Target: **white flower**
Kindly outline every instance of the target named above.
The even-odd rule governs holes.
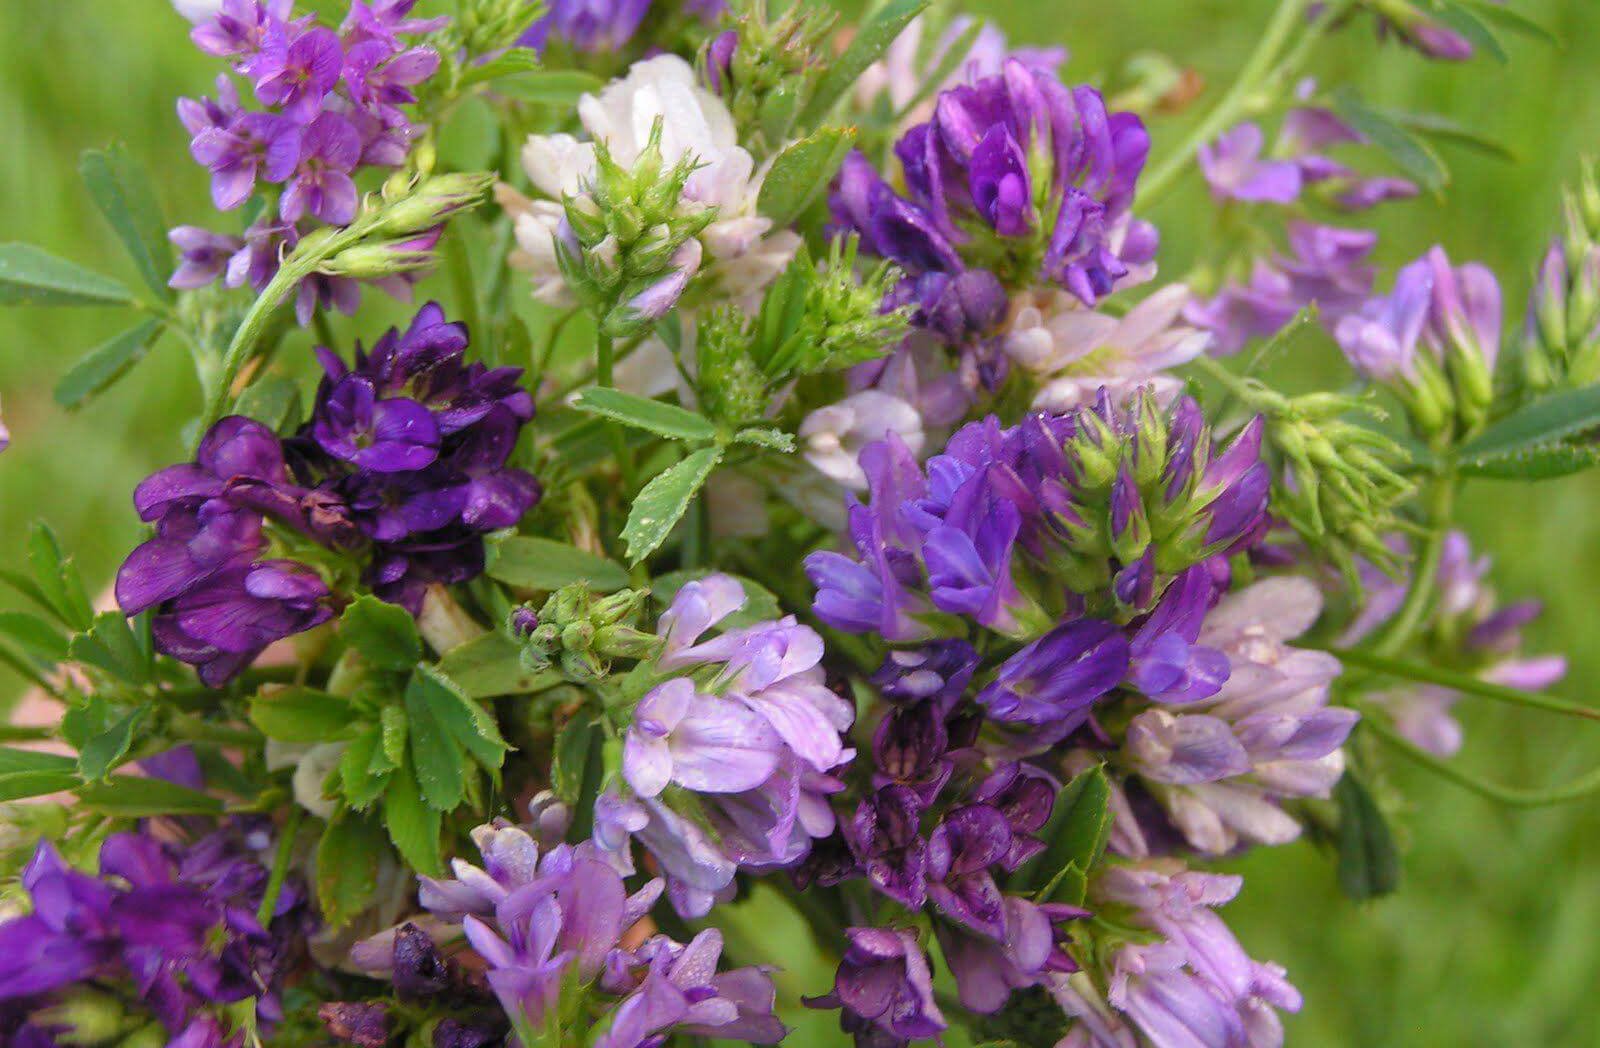
[[[662,55],[634,64],[623,78],[580,100],[577,113],[591,141],[565,134],[531,135],[522,151],[522,163],[532,184],[550,200],[529,200],[505,189],[499,195],[502,206],[513,216],[519,248],[515,263],[534,274],[536,299],[553,304],[572,304],[556,263],[554,240],[564,213],[559,198],[579,192],[596,171],[594,141],[603,142],[617,163],[626,169],[636,162],[658,117],[662,122],[661,147],[664,166],[692,156],[699,166],[689,177],[682,196],[687,207],[717,207],[719,216],[700,235],[709,274],[723,292],[738,299],[758,292],[783,272],[801,239],[789,230],[773,232],[771,220],[758,214],[756,205],[765,171],[757,171],[751,154],[738,144],[735,124],[723,100],[700,86],[690,65],[677,55]]]
[[[1176,323],[1190,296],[1185,285],[1171,285],[1150,296],[1120,319],[1083,308],[1067,292],[1053,291],[1034,301],[1025,301],[1014,315],[1003,343],[1005,351],[1021,367],[1048,380],[1036,395],[1033,407],[1060,413],[1093,401],[1102,385],[1117,399],[1124,399],[1143,386],[1152,386],[1160,399],[1171,399],[1182,385],[1165,371],[1194,359],[1207,349],[1211,334]]]
[[[914,454],[920,451],[924,438],[921,416],[911,405],[898,397],[876,390],[867,390],[854,394],[835,404],[815,410],[802,423],[799,432],[804,448],[804,456],[817,470],[845,487],[864,491],[868,479],[858,461],[858,455],[865,445],[884,438],[890,432],[897,434]]]

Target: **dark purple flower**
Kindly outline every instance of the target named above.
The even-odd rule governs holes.
[[[968,804],[949,810],[928,839],[926,870],[929,900],[942,915],[976,933],[999,939],[1004,933],[1003,897],[990,869],[1005,861],[1013,846],[1009,823],[1002,811],[985,804]]]
[[[399,473],[419,470],[433,463],[438,457],[441,436],[432,412],[412,399],[399,397],[380,399],[370,380],[351,374],[340,380],[320,403],[312,432],[319,446],[329,454],[359,468],[381,473]]]
[[[970,795],[970,800],[997,809],[1005,819],[1011,834],[1011,846],[1000,864],[1006,871],[1013,871],[1044,849],[1044,843],[1035,836],[1044,829],[1050,818],[1059,784],[1045,772],[1020,762],[1007,762],[997,766]]]
[[[920,823],[923,807],[915,791],[903,786],[889,785],[861,801],[853,818],[843,825],[843,831],[852,851],[864,869],[868,879],[878,890],[913,910],[921,909],[927,898],[926,866],[927,860],[927,843],[921,835]]]
[[[930,702],[915,707],[891,710],[883,719],[873,736],[873,754],[877,769],[871,783],[876,790],[894,784],[911,789],[924,807],[932,805],[952,773],[953,765],[945,757],[949,742],[943,714]]]
[[[390,1006],[379,1002],[327,1002],[318,1007],[318,1016],[329,1035],[342,1042],[354,1045],[358,1048],[384,1048],[389,1043],[390,1025]]]
[[[633,37],[651,5],[650,0],[555,0],[549,6],[547,14],[532,25],[519,41],[519,45],[543,51],[553,35],[579,51],[594,53],[618,51]]]
[[[899,1043],[936,1036],[948,1026],[934,998],[931,966],[914,932],[900,929],[851,927],[845,931],[849,944],[839,966],[832,994],[804,1001],[808,1008],[842,1008],[841,1024],[848,1033],[874,1027]]]
[[[994,681],[976,696],[993,719],[1069,730],[1086,721],[1093,703],[1117,685],[1129,669],[1129,643],[1111,623],[1095,620],[1083,620],[1062,625],[1009,658],[1000,668]]]
[[[930,701],[943,714],[947,714],[962,698],[979,662],[978,654],[966,640],[949,639],[935,642],[918,649],[897,649],[890,652],[872,680],[887,701],[908,707]]]
[[[1005,896],[1002,903],[1002,932],[999,936],[978,935],[966,928],[936,921],[935,930],[957,986],[958,996],[965,1007],[981,1014],[991,1014],[1003,1007],[1013,991],[1037,985],[1051,974],[1068,974],[1079,969],[1065,949],[1067,923],[1089,916],[1087,911],[1061,904],[1038,904],[1017,896]]]

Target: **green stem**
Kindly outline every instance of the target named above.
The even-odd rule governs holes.
[[[446,237],[443,247],[453,291],[457,300],[458,315],[466,322],[470,334],[476,338],[488,338],[488,333],[483,324],[476,282],[467,243],[457,229],[457,235]],[[501,352],[501,347],[495,345],[494,350],[497,355]]]
[[[261,745],[262,736],[252,729],[231,727],[212,723],[192,714],[174,713],[168,721],[168,729],[174,736],[188,741],[212,743],[227,746],[255,747]]]
[[[1600,721],[1600,709],[1583,706],[1575,703],[1490,682],[1471,675],[1389,658],[1357,649],[1326,649],[1347,665],[1369,670],[1381,675],[1443,686],[1459,692],[1508,704],[1591,720]]]
[[[1194,160],[1200,147],[1208,143],[1246,112],[1262,84],[1272,75],[1282,76],[1284,70],[1277,61],[1296,29],[1304,27],[1311,0],[1281,0],[1277,10],[1233,85],[1176,150],[1167,157],[1140,185],[1137,200],[1139,206],[1147,208],[1170,190]]]
[[[1452,519],[1457,478],[1452,473],[1434,477],[1426,496],[1430,530],[1417,559],[1417,567],[1405,600],[1385,635],[1376,646],[1376,655],[1391,656],[1402,650],[1410,642],[1422,625],[1435,593],[1445,539]]]
[[[293,854],[294,843],[305,811],[296,804],[291,807],[277,845],[267,887],[257,914],[258,923],[264,928],[269,926],[279,900]]]
[[[1483,781],[1457,768],[1413,743],[1384,721],[1383,717],[1369,712],[1363,717],[1362,725],[1408,758],[1442,777],[1486,798],[1513,807],[1541,807],[1577,800],[1600,792],[1600,767],[1563,786],[1542,790],[1508,787]]]

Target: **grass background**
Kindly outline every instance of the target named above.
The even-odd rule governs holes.
[[[1362,907],[1340,899],[1326,858],[1307,844],[1258,853],[1238,863],[1248,887],[1226,915],[1254,955],[1284,963],[1308,999],[1304,1013],[1289,1022],[1295,1045],[1481,1045],[1588,1046],[1600,1043],[1600,813],[1592,802],[1549,811],[1508,812],[1402,767],[1412,805],[1406,821],[1406,884],[1400,896]],[[0,240],[30,240],[105,272],[136,280],[76,179],[79,152],[120,139],[152,170],[173,222],[211,222],[202,174],[189,160],[172,99],[207,91],[216,66],[187,46],[184,24],[162,0],[8,0],[8,31],[0,34]],[[1379,220],[1385,263],[1397,263],[1439,241],[1459,260],[1482,259],[1502,274],[1509,304],[1523,301],[1535,257],[1554,227],[1560,188],[1585,152],[1600,152],[1600,10],[1593,0],[1509,0],[1556,32],[1561,48],[1511,40],[1509,64],[1430,65],[1353,29],[1321,56],[1315,71],[1330,82],[1355,82],[1369,99],[1387,106],[1442,111],[1510,146],[1514,164],[1446,148],[1455,183],[1443,197],[1385,209]],[[126,327],[126,318],[91,310],[0,312],[0,396],[13,443],[0,460],[0,550],[16,558],[30,521],[47,518],[95,584],[103,584],[139,533],[128,496],[137,479],[180,455],[179,427],[196,407],[197,390],[181,347],[163,342],[130,381],[79,414],[65,414],[50,399],[51,385],[82,352]],[[1486,484],[1468,492],[1466,516],[1482,547],[1496,556],[1496,580],[1506,594],[1542,596],[1549,612],[1532,633],[1535,648],[1572,656],[1566,694],[1584,700],[1600,666],[1593,605],[1600,576],[1600,474],[1540,485]],[[1213,98],[1251,47],[1272,6],[1270,0],[989,0],[972,6],[1005,26],[1017,42],[1067,44],[1072,77],[1095,80],[1140,50],[1166,51],[1201,73]],[[1469,732],[1464,765],[1507,783],[1536,784],[1563,778],[1600,760],[1600,730],[1475,706],[1463,709]],[[1183,260],[1206,227],[1192,183],[1158,210],[1169,260]],[[1179,140],[1187,115],[1154,123],[1156,154]],[[5,680],[0,703],[16,694],[16,682]]]

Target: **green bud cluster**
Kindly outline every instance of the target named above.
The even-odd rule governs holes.
[[[755,318],[732,307],[711,311],[700,322],[696,346],[702,408],[712,417],[731,424],[763,418],[774,390],[794,378],[844,369],[886,354],[909,331],[909,307],[885,311],[882,304],[901,276],[888,262],[858,269],[859,239],[853,235],[832,241],[826,261],[818,264],[803,246],[783,275],[769,289]]]
[[[1443,360],[1435,360],[1429,353],[1417,353],[1411,362],[1411,374],[1395,381],[1391,387],[1404,406],[1416,434],[1431,445],[1437,446],[1460,442],[1475,434],[1488,420],[1495,403],[1494,374],[1481,350],[1471,344],[1450,340],[1445,347]]]
[[[725,52],[726,45],[715,35],[701,48],[698,63],[702,79],[714,86],[729,108],[738,129],[740,142],[759,160],[775,153],[794,136],[797,120],[810,101],[825,70],[825,61],[832,52],[827,43],[838,18],[834,12],[809,0],[799,0],[774,17],[769,0],[747,0],[733,4],[723,21],[730,23],[737,40],[730,57]]]
[[[1550,246],[1535,277],[1531,322],[1522,347],[1522,382],[1528,390],[1538,392],[1561,387],[1580,387],[1600,381],[1600,188],[1593,163],[1585,163],[1576,188],[1569,188],[1564,196],[1564,229]]]
[[[1068,484],[1047,482],[1039,497],[1060,542],[1046,554],[1050,574],[1078,593],[1104,602],[1101,612],[1125,616],[1149,609],[1174,575],[1229,548],[1238,538],[1237,534],[1213,535],[1214,508],[1238,477],[1210,476],[1212,434],[1191,401],[1169,415],[1149,390],[1142,390],[1128,409],[1115,409],[1106,401],[1073,414],[1074,431],[1062,444]],[[1235,447],[1245,450],[1258,437],[1253,429],[1238,436]]]
[[[1379,417],[1377,410],[1354,397],[1323,393],[1287,398],[1274,394],[1268,407],[1267,443],[1283,463],[1274,487],[1273,509],[1312,549],[1336,566],[1353,586],[1359,587],[1355,558],[1361,557],[1387,571],[1398,570],[1397,555],[1383,539],[1403,527],[1395,509],[1415,493],[1415,486],[1398,472],[1409,458],[1394,440],[1371,427],[1349,419],[1360,412]]]
[[[649,594],[646,590],[625,590],[605,596],[594,595],[585,583],[574,583],[554,592],[537,612],[537,624],[523,636],[522,665],[534,673],[555,666],[570,680],[581,684],[596,681],[608,674],[613,658],[639,659],[651,656],[659,647],[659,638],[636,628]],[[513,615],[511,629],[518,630],[518,615]]]
[[[683,200],[684,187],[698,163],[687,155],[667,168],[661,151],[662,121],[657,117],[643,150],[630,170],[619,165],[603,142],[595,141],[596,173],[580,193],[564,197],[566,225],[556,239],[556,253],[563,275],[581,301],[598,316],[604,333],[612,337],[629,337],[647,330],[657,318],[640,310],[639,297],[664,282],[693,275],[699,264],[698,236],[716,217],[717,210]]]
[[[147,1015],[130,1014],[124,1003],[116,996],[86,986],[73,989],[57,1001],[34,1015],[32,1020],[41,1027],[56,1028],[55,1043],[72,1048],[98,1048],[129,1043],[125,1039],[136,1032],[143,1033],[140,1028],[153,1025]]]
[[[444,225],[453,217],[476,207],[486,199],[495,177],[487,173],[450,173],[420,178],[405,172],[397,172],[383,187],[378,208],[361,223],[365,234],[358,243],[339,251],[318,265],[319,273],[361,279],[380,279],[431,267],[437,260],[436,248]]]

